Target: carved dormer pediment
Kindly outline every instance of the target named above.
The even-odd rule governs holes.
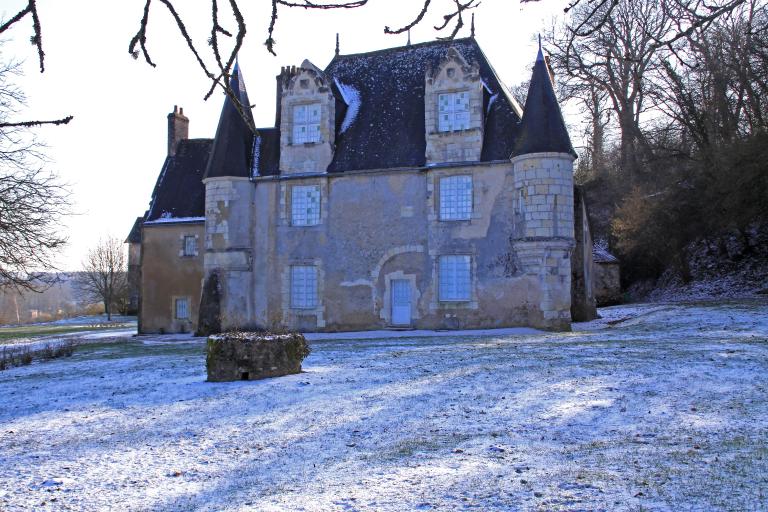
[[[306,59],[299,68],[293,67],[283,71],[280,76],[281,82],[280,115],[281,145],[280,170],[286,173],[324,173],[331,162],[335,145],[335,100],[328,80],[323,71]]]
[[[450,47],[437,66],[427,70],[426,78],[428,83],[434,84],[437,80],[446,83],[451,81],[455,82],[464,81],[475,81],[480,79],[479,74],[479,66],[475,63],[469,63],[455,47]]]
[[[468,62],[455,47],[450,47],[437,65],[427,70],[425,77],[425,113],[426,159],[428,164],[435,164],[451,162],[479,161],[482,149],[483,137],[483,88],[479,65],[473,62]]]

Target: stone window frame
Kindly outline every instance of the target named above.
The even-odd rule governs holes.
[[[319,305],[319,271],[317,265],[301,264],[291,264],[289,272],[289,278],[290,308],[296,310],[315,310]],[[307,300],[309,296],[309,292],[307,290],[306,271],[312,268],[314,282],[310,288],[314,293],[311,302]],[[297,279],[297,270],[301,270],[305,274],[302,278],[304,282],[301,290],[299,290]],[[298,300],[297,291],[301,291],[303,298]]]
[[[291,141],[291,145],[301,146],[304,145],[313,145],[322,143],[322,131],[323,113],[322,102],[313,99],[312,101],[299,101],[291,102],[289,106],[289,113]],[[316,104],[318,111],[318,117],[317,122],[312,122],[296,123],[296,112],[298,108],[308,108]],[[298,142],[296,135],[296,128],[301,125],[308,126],[317,126],[317,132],[316,130],[317,139],[309,139]]]
[[[441,303],[470,303],[473,299],[474,276],[473,267],[473,256],[470,254],[444,254],[438,256],[437,266],[438,288],[438,301]],[[466,295],[457,296],[453,297],[447,297],[443,295],[444,290],[448,288],[444,283],[448,273],[443,267],[443,262],[447,262],[449,258],[465,258],[467,268],[466,269],[467,276],[466,289]]]
[[[308,227],[320,225],[322,221],[322,215],[323,211],[322,204],[322,190],[320,184],[298,184],[289,186],[289,222],[291,226],[302,227]],[[306,210],[302,212],[296,210],[297,206],[297,191],[312,189],[316,192],[317,206],[316,212],[313,211],[310,218],[310,212]]]
[[[172,298],[173,316],[174,320],[178,320],[189,321],[191,316],[191,302],[190,297],[186,296],[175,296]],[[185,316],[180,316],[180,311],[182,311]],[[183,308],[179,308],[181,304],[184,304]]]
[[[199,236],[195,234],[185,234],[187,233],[181,235],[181,244],[180,257],[193,257],[198,256],[199,252],[198,248]]]
[[[452,174],[437,176],[438,201],[437,202],[437,218],[441,221],[453,222],[458,221],[468,221],[472,220],[475,210],[475,202],[474,179],[472,173],[465,173],[463,174]],[[452,189],[458,193],[460,188],[459,186],[450,187],[450,182],[468,178],[469,184],[469,210],[465,212],[464,209],[458,211],[458,207],[466,206],[466,198],[459,198],[458,195],[454,201],[447,193]],[[447,204],[449,200],[457,204],[457,212],[451,212],[449,207],[452,205]]]
[[[455,89],[439,90],[434,93],[438,104],[435,105],[436,111],[436,115],[435,117],[437,124],[435,128],[437,134],[458,132],[470,130],[471,110],[471,101],[469,88],[465,87]],[[441,97],[448,96],[452,99],[451,104],[455,106],[455,101],[453,99],[460,94],[466,95],[466,108],[462,112],[466,114],[465,127],[458,129],[455,128],[455,110],[450,111],[454,114],[454,118],[451,120],[450,129],[445,129],[441,128],[441,117],[442,113],[441,108]]]

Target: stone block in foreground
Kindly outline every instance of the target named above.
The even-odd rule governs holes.
[[[254,380],[297,373],[301,373],[301,362],[310,352],[305,338],[301,333],[279,334],[248,332],[236,332],[212,335],[208,337],[206,351],[206,362],[208,381],[217,382],[244,380]]]

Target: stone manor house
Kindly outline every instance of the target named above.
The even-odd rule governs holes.
[[[591,244],[584,202],[573,182],[574,152],[553,90],[553,76],[540,49],[535,65],[525,106],[521,108],[491,66],[474,38],[424,43],[354,55],[336,55],[324,70],[305,60],[300,67],[283,68],[277,80],[275,125],[252,132],[230,99],[225,100],[215,139],[187,139],[189,121],[178,108],[168,116],[168,155],[156,183],[149,210],[137,222],[129,237],[138,300],[140,332],[218,331],[236,327],[317,331],[336,331],[393,328],[455,329],[524,326],[567,331],[572,320],[594,317]],[[231,82],[243,105],[250,105],[240,70],[236,66]]]

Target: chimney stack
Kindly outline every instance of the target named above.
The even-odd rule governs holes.
[[[179,108],[175,104],[173,113],[168,114],[168,156],[175,156],[179,141],[188,139],[189,127],[189,119],[183,114],[183,108]]]

